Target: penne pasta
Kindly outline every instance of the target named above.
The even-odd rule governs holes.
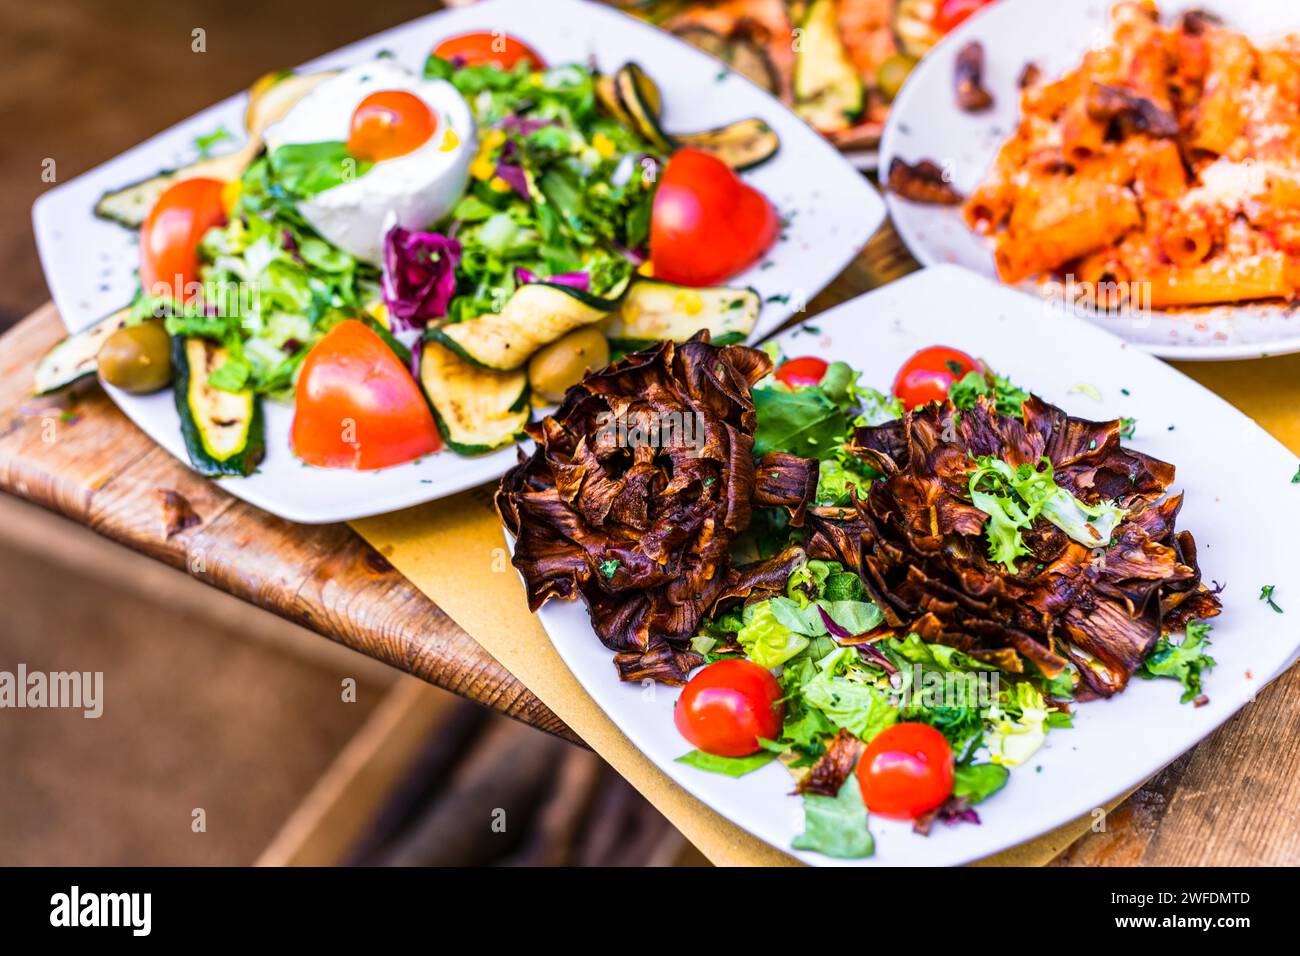
[[[998,274],[1009,283],[1072,277],[1103,306],[1130,298],[1130,286],[1147,285],[1153,307],[1181,307],[1268,298],[1296,298],[1300,288],[1300,35],[1259,44],[1212,18],[1192,12],[1164,22],[1154,2],[1126,0],[1113,7],[1111,40],[1090,50],[1075,69],[1058,78],[1029,85],[1021,92],[1022,119],[1015,133],[1003,144],[985,181],[970,194],[963,211],[969,227],[992,238]]]

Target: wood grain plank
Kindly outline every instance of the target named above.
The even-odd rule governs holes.
[[[520,720],[576,742],[576,736],[481,647],[345,525],[299,526],[276,518],[238,500],[178,462],[129,422],[100,389],[91,386],[66,401],[33,400],[29,395],[32,365],[63,333],[55,309],[46,306],[0,338],[0,488],[86,525],[104,536],[187,572],[193,577],[311,629],[353,649]],[[172,492],[185,499],[199,523],[169,536],[162,492]]]

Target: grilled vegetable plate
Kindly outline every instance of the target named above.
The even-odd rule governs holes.
[[[245,96],[222,103],[78,179],[48,189],[33,210],[37,242],[56,304],[73,333],[38,363],[32,388],[46,395],[98,375],[111,397],[155,442],[252,503],[293,521],[326,522],[394,510],[478,484],[503,472],[535,406],[556,401],[587,372],[652,336],[686,339],[704,329],[725,342],[763,334],[787,318],[793,291],[815,292],[833,277],[876,228],[882,207],[872,189],[777,101],[672,37],[602,6],[568,0],[496,0],[488,7],[456,7],[255,83]],[[710,218],[758,210],[759,234],[737,244],[713,227],[670,235],[655,224],[686,205],[655,203],[674,157],[685,153],[719,170],[732,200],[710,205]],[[756,32],[734,48],[733,64],[771,88],[782,58]],[[724,239],[707,275],[683,271],[688,243]],[[493,33],[507,20],[512,34],[499,51]],[[382,382],[352,374],[360,367],[383,370]],[[665,268],[650,261],[652,232]]]

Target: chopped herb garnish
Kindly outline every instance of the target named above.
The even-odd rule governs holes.
[[[233,138],[229,131],[223,126],[208,134],[196,136],[194,140],[194,146],[198,150],[200,158],[208,158],[212,147],[219,143]]]
[[[1284,613],[1282,608],[1276,603],[1273,597],[1275,585],[1266,585],[1261,588],[1260,596],[1260,600],[1266,602],[1276,613]]]
[[[599,572],[608,579],[612,578],[617,571],[621,564],[620,560],[616,559],[607,559],[599,564]]]

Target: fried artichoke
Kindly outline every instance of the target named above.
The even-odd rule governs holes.
[[[753,507],[787,509],[792,527],[800,527],[817,484],[817,462],[781,453],[752,457],[756,418],[750,387],[773,369],[764,352],[741,346],[713,346],[705,332],[685,344],[666,342],[624,358],[570,389],[557,412],[529,428],[537,446],[504,477],[496,496],[497,509],[516,543],[513,561],[523,576],[532,611],[552,599],[584,598],[597,636],[613,651],[621,679],[681,684],[703,660],[688,647],[701,621],[718,602],[782,588],[790,572],[804,559],[796,545],[755,566],[733,567],[729,553],[734,539],[749,526]]]
[[[851,507],[811,509],[807,519],[809,557],[837,560],[859,572],[890,627],[954,647],[1016,673],[1027,659],[1049,678],[1059,675],[1071,661],[1084,681],[1080,696],[1109,696],[1122,690],[1163,632],[1220,612],[1219,600],[1201,582],[1192,534],[1174,530],[1182,495],[1165,496],[1174,478],[1174,466],[1121,446],[1121,422],[1096,423],[1075,418],[1033,396],[1023,406],[1023,418],[999,415],[986,398],[961,413],[949,405],[930,405],[884,425],[856,429],[849,450],[882,476]],[[1086,547],[1040,516],[1023,533],[1024,555],[1012,571],[989,557],[988,514],[973,504],[969,488],[973,460],[988,455],[1015,467],[1049,461],[1057,484],[1087,506],[1111,503],[1125,510],[1106,544]]]

